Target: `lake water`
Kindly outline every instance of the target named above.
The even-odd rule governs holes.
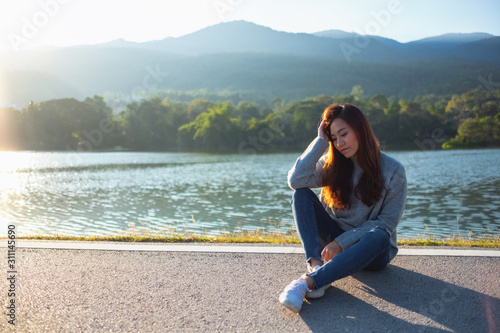
[[[293,225],[290,206],[292,191],[287,187],[286,175],[299,153],[255,155],[224,155],[185,153],[148,153],[126,152],[80,153],[58,152],[0,152],[0,234],[6,235],[7,224],[14,223],[19,234],[114,235],[131,228],[172,232],[188,232],[214,235],[224,230],[252,230],[269,227],[286,229]],[[500,150],[443,151],[387,152],[405,165],[408,179],[408,196],[405,213],[398,229],[402,236],[413,236],[430,230],[437,235],[473,232],[500,231]]]

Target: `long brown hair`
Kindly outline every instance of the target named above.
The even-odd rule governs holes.
[[[352,127],[358,139],[359,145],[355,158],[363,172],[357,185],[354,190],[355,196],[363,202],[366,206],[371,206],[382,197],[382,191],[384,187],[383,181],[381,173],[379,144],[365,115],[355,106],[351,104],[346,104],[343,106],[333,104],[327,107],[323,113],[322,118],[326,125],[326,129],[329,139],[329,151],[323,169],[324,176],[323,180],[326,185],[322,189],[322,195],[324,202],[330,206],[339,209],[349,209],[351,205],[351,195],[353,191],[353,175],[354,165],[352,160],[347,158],[335,148],[330,131],[330,125],[334,119],[341,118]]]

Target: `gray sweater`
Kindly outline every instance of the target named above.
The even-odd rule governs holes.
[[[373,205],[368,207],[352,194],[351,198],[352,202],[350,209],[346,210],[338,210],[330,208],[322,201],[325,208],[331,217],[338,225],[345,232],[336,238],[340,246],[345,250],[357,242],[374,227],[378,226],[383,228],[389,233],[391,242],[390,261],[397,255],[397,235],[396,228],[402,216],[405,204],[407,192],[407,185],[405,171],[401,163],[381,151],[380,156],[381,170],[385,188],[382,193],[382,198]],[[288,174],[288,183],[291,189],[304,188],[322,188],[322,169],[326,159],[325,151],[329,148],[328,142],[318,136],[297,160]],[[354,157],[353,159],[354,164],[353,181],[355,187],[363,172]]]

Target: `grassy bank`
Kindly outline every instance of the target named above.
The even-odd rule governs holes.
[[[180,234],[169,234],[146,231],[129,230],[120,235],[106,236],[89,236],[43,235],[30,235],[18,237],[18,238],[30,240],[59,240],[82,241],[100,241],[123,242],[154,242],[177,243],[252,243],[275,244],[300,244],[300,240],[295,231],[291,230],[284,232],[275,231],[271,232],[267,232],[263,230],[226,232],[216,236],[198,235],[188,233]],[[500,248],[500,234],[493,233],[474,234],[470,232],[467,235],[457,234],[446,236],[438,236],[428,233],[414,237],[399,237],[398,244],[404,246],[442,246],[465,247]]]

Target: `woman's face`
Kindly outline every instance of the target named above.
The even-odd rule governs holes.
[[[330,130],[331,138],[336,149],[341,153],[347,158],[350,158],[356,155],[359,147],[358,139],[356,134],[350,125],[340,118],[335,118],[330,125]]]

